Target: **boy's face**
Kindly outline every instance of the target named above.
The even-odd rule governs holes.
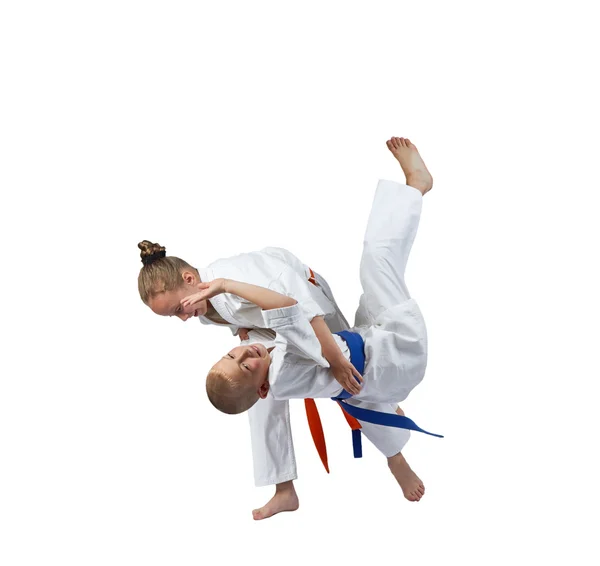
[[[268,391],[269,385],[267,380],[269,367],[271,362],[271,357],[266,347],[259,343],[249,345],[239,346],[229,351],[214,367],[221,370],[235,380],[240,380],[249,381],[256,390],[258,394],[261,398],[265,398]]]

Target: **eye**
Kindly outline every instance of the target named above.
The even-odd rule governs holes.
[[[246,365],[248,364],[243,364],[243,368],[244,367],[249,370],[251,369]]]

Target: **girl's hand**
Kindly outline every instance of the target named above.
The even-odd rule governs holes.
[[[360,393],[361,389],[361,385],[364,381],[360,373],[356,369],[350,361],[343,357],[342,357],[334,364],[330,364],[334,377],[344,389],[353,395]]]
[[[226,279],[222,278],[218,278],[208,282],[201,282],[196,286],[200,291],[186,297],[180,301],[183,308],[190,307],[203,301],[225,292],[225,285]]]
[[[241,341],[243,341],[248,340],[249,336],[248,334],[249,330],[249,329],[244,328],[240,328],[238,331],[238,335],[239,335]]]

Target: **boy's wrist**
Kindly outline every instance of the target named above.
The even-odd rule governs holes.
[[[326,350],[322,353],[331,366],[335,366],[341,364],[345,359],[345,358],[342,352],[339,348],[336,348],[336,351],[332,349],[333,350]]]

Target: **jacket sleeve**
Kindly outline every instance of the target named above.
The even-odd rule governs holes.
[[[265,247],[258,253],[270,256],[282,262],[295,273],[297,274],[303,285],[319,308],[323,312],[325,317],[337,314],[336,306],[328,297],[326,292],[317,284],[316,285],[309,282],[309,278],[314,274],[300,259],[291,252],[283,248],[271,247]],[[308,311],[306,316],[311,316]],[[317,276],[316,281],[320,280]]]
[[[299,303],[292,306],[262,311],[265,327],[270,328],[275,331],[275,346],[282,358],[282,362],[292,359],[295,364],[302,365],[317,365],[324,368],[330,368],[329,364],[322,354],[321,345],[311,325],[299,305]]]
[[[315,301],[309,287],[312,284],[302,278],[290,267],[286,265],[282,271],[274,278],[271,281],[268,288],[295,299],[298,303],[305,317],[310,321],[316,316],[323,316],[326,314],[324,309]]]
[[[289,264],[283,261],[283,257],[269,252],[273,248],[268,248],[264,250],[243,254],[215,262],[211,266],[216,277],[222,277],[241,281],[273,290],[297,300],[305,316],[309,321],[316,316],[324,316],[335,312],[335,308],[325,297],[319,288],[315,287],[304,278],[304,273],[299,260]],[[260,327],[264,324],[260,309],[252,303],[234,295],[224,294],[223,299],[230,314],[235,320],[239,320],[240,326],[247,325]],[[323,299],[315,300],[315,294],[323,295]],[[301,268],[302,272],[298,273]]]

